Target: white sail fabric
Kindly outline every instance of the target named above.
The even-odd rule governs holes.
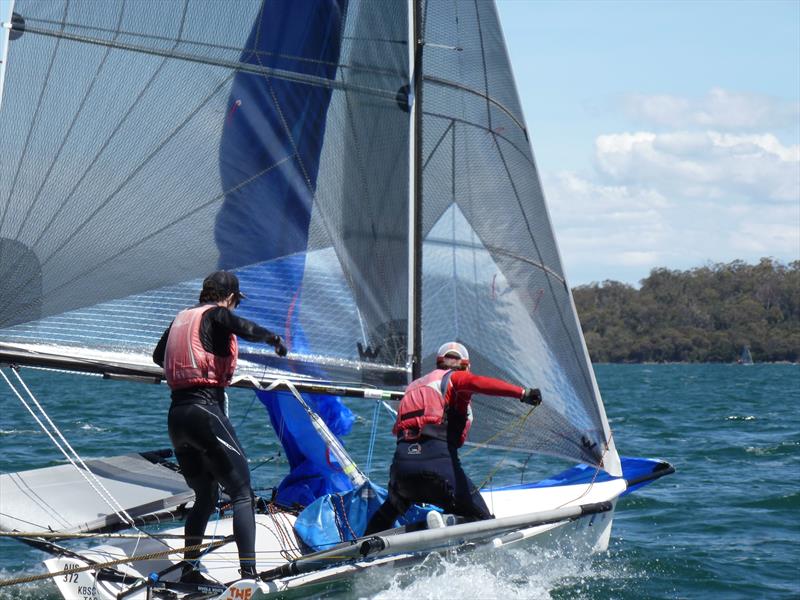
[[[18,0],[15,4],[0,125],[0,350],[15,344],[73,354],[101,363],[126,355],[131,363],[145,365],[159,336],[177,311],[195,301],[202,277],[217,268],[236,269],[248,297],[240,312],[287,338],[291,359],[278,361],[268,347],[244,346],[242,365],[257,364],[263,373],[401,387],[406,382],[411,358],[430,369],[435,350],[443,341],[458,340],[468,344],[475,371],[543,389],[544,404],[526,421],[520,404],[477,397],[472,440],[523,451],[545,452],[597,465],[619,475],[619,463],[558,254],[495,9],[490,2],[422,2],[422,94],[413,99],[408,60],[409,3],[389,0],[319,0],[313,3],[250,0],[147,2],[76,0]],[[409,175],[412,167],[421,183],[421,313],[409,321]],[[410,166],[411,101],[421,116],[421,163]],[[421,323],[422,357],[407,356],[408,327]]]
[[[65,533],[88,532],[112,528],[121,523],[113,507],[87,484],[83,474],[71,464],[0,475],[0,530],[24,532],[61,532]],[[127,513],[132,517],[173,509],[194,499],[194,493],[188,489],[182,476],[161,464],[151,462],[138,453],[105,459],[89,461],[85,464],[111,496],[120,503]]]
[[[383,205],[407,203],[407,168],[396,161],[407,157],[408,113],[397,104],[397,91],[407,84],[406,4],[329,0],[312,5],[262,2],[258,0],[143,2],[77,0],[19,1],[14,6],[15,24],[8,50],[7,86],[15,92],[6,96],[0,116],[0,301],[0,327],[24,326],[0,335],[0,340],[53,344],[54,337],[78,347],[94,346],[146,356],[176,311],[197,300],[197,281],[217,268],[238,269],[253,299],[242,309],[295,344],[290,347],[299,369],[320,377],[357,379],[386,371],[395,382],[405,382],[406,355],[385,353],[365,366],[357,348],[386,348],[380,336],[404,335],[406,270],[394,257],[408,254],[404,229],[397,233]],[[402,290],[384,283],[389,272]],[[41,320],[74,311],[68,318]]]
[[[423,110],[423,200],[425,243],[423,249],[423,357],[430,365],[439,344],[455,339],[468,345],[474,370],[542,390],[544,401],[529,420],[522,419],[526,411],[517,403],[478,397],[475,402],[475,418],[470,435],[472,441],[573,457],[590,464],[600,464],[612,474],[621,475],[620,464],[611,436],[561,263],[529,141],[495,7],[487,2],[425,3],[422,106]]]

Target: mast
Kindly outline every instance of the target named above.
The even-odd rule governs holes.
[[[409,279],[408,292],[408,365],[412,381],[421,375],[421,321],[422,253],[422,212],[421,208],[422,190],[421,184],[422,84],[422,0],[409,0],[409,55],[410,87],[409,178],[409,212],[408,275]]]
[[[11,28],[13,16],[14,0],[9,0],[6,6],[6,14],[0,14],[0,107],[2,107],[3,90],[5,73],[7,63],[8,49],[10,38]]]

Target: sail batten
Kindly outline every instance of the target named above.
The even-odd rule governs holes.
[[[372,95],[392,101],[396,100],[396,90],[385,90],[360,86],[346,85],[336,81],[306,74],[233,61],[216,60],[199,56],[194,54],[150,48],[131,44],[71,34],[61,31],[54,31],[26,26],[23,31],[27,34],[42,35],[79,43],[96,45],[112,49],[154,56],[172,60],[200,63],[204,65],[238,71],[243,71],[256,75],[319,87],[349,91]],[[292,58],[292,56],[267,54],[267,56],[282,58]],[[381,72],[360,68],[372,74],[378,74]],[[241,51],[248,52],[247,48]],[[181,40],[181,44],[187,43]]]
[[[472,94],[490,103],[504,112],[517,126],[524,133],[527,139],[527,129],[524,123],[519,120],[510,109],[505,106],[498,100],[479,90],[457,82],[429,75],[423,77],[426,83],[449,87]]]
[[[302,64],[317,65],[322,64],[345,70],[364,70],[371,73],[378,74],[392,75],[393,71],[381,69],[379,65],[367,66],[340,62],[326,61],[300,55],[272,52],[253,47],[238,47],[198,40],[190,39],[184,36],[179,36],[180,45],[228,52],[237,55],[246,52],[250,55],[259,57],[288,59]],[[71,29],[91,31],[129,38],[171,43],[176,41],[175,37],[151,34],[116,28],[108,28],[86,25],[81,23],[69,22],[64,24]],[[53,30],[33,29],[28,25],[38,23],[61,27],[61,21],[28,18],[25,27],[17,26],[16,30],[20,32],[30,32],[56,36],[59,34]],[[343,37],[343,39],[354,41],[365,41],[392,44],[407,45],[405,38],[401,40],[370,38],[365,36],[351,37]],[[104,38],[87,38],[86,42],[106,45]],[[7,29],[12,30],[16,27],[9,21]],[[131,49],[142,47],[138,46]]]

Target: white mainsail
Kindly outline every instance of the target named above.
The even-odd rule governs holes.
[[[596,464],[618,475],[619,465],[555,243],[495,9],[491,4],[422,4],[418,55],[420,98],[411,102],[407,4],[359,1],[329,4],[339,35],[303,48],[292,37],[282,55],[257,36],[268,5],[246,0],[220,4],[189,1],[160,4],[21,2],[14,9],[25,24],[9,45],[8,77],[15,91],[5,102],[0,127],[5,159],[0,166],[0,292],[4,305],[0,343],[76,347],[80,353],[130,352],[132,362],[146,362],[154,342],[177,310],[194,301],[197,279],[218,267],[237,268],[245,285],[254,291],[243,312],[294,341],[289,363],[281,363],[257,348],[246,349],[247,357],[285,376],[287,366],[306,377],[402,386],[413,365],[425,366],[443,339],[467,339],[478,371],[546,390],[545,406],[508,445]],[[497,407],[478,397],[472,439],[479,444],[520,418],[519,406]],[[284,19],[299,31],[312,27],[292,13]],[[408,357],[409,339],[418,339],[420,356]],[[421,221],[418,240],[409,235],[415,213]]]

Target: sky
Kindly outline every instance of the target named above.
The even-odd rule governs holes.
[[[568,280],[572,286],[611,279],[637,285],[653,268],[686,269],[739,259],[753,263],[766,256],[785,262],[800,260],[800,0],[712,1],[498,0],[497,4],[524,113]],[[4,13],[8,0],[0,0],[0,14]]]
[[[785,263],[800,258],[800,1],[595,1],[499,0],[497,4],[533,149],[567,275],[571,286],[611,279],[637,285],[653,268],[686,269],[739,259],[752,263],[767,255]]]

